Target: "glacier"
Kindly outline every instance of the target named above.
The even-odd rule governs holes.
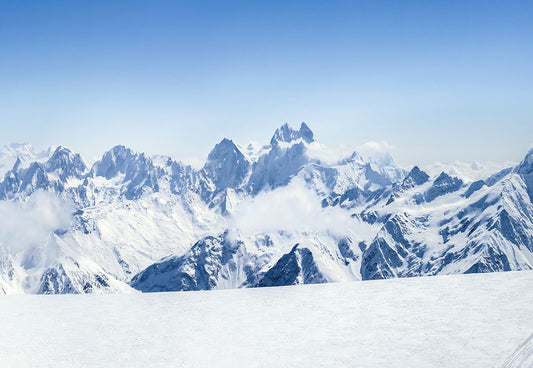
[[[322,147],[307,124],[303,123],[297,130],[285,124],[276,130],[268,144],[244,146],[226,137],[213,147],[203,167],[195,168],[166,156],[151,157],[120,145],[113,147],[89,168],[80,155],[61,145],[38,153],[28,144],[6,146],[0,152],[0,221],[0,292],[53,294],[122,293],[199,290],[275,286],[405,277],[526,270],[533,269],[533,149],[519,164],[489,172],[479,164],[472,166],[473,173],[460,166],[458,170],[425,171],[417,165],[407,170],[396,165],[389,153],[370,155],[355,152],[335,160],[326,160],[319,153]]]

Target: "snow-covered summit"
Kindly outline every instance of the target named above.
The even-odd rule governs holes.
[[[533,151],[528,153],[522,163],[474,182],[447,170],[427,171],[415,166],[408,172],[397,166],[385,147],[373,155],[354,153],[346,159],[328,160],[327,148],[318,142],[304,122],[297,131],[286,124],[276,130],[269,144],[240,145],[227,137],[216,144],[202,167],[197,169],[169,157],[159,156],[150,157],[119,145],[109,150],[89,169],[79,155],[62,146],[37,155],[28,145],[16,145],[4,149],[3,156],[12,160],[0,182],[0,221],[5,213],[5,229],[0,228],[0,291],[56,293],[131,291],[132,286],[145,291],[245,287],[473,272],[533,269]],[[49,227],[45,220],[61,214],[68,214],[67,225]],[[37,237],[15,236],[11,229],[42,229]],[[53,209],[44,217],[36,209],[47,210],[54,202]]]
[[[74,153],[69,149],[63,146],[59,146],[48,160],[44,164],[45,170],[48,172],[56,172],[64,180],[69,177],[81,178],[87,172],[87,167],[80,155]]]
[[[489,161],[481,163],[476,161],[472,162],[452,161],[454,162],[435,162],[431,164],[427,164],[420,167],[431,176],[436,176],[445,171],[449,175],[457,177],[467,183],[471,183],[480,180],[484,180],[500,170],[515,166],[516,162],[495,162]]]
[[[4,145],[1,150],[2,155],[17,156],[32,156],[36,154],[36,152],[32,145],[28,143],[15,143],[17,142],[8,145]]]
[[[429,180],[429,175],[422,171],[418,166],[414,166],[407,176],[404,180],[403,182],[406,188],[407,187],[411,187],[421,185],[425,183]]]
[[[522,171],[526,171],[530,172],[533,171],[533,148],[531,149],[530,149],[523,160],[519,165],[519,170]]]
[[[282,142],[290,143],[296,140],[301,139],[307,143],[310,143],[314,141],[314,137],[313,133],[306,123],[302,122],[298,131],[292,128],[286,123],[276,130],[270,142],[271,145],[274,146]]]
[[[117,145],[103,155],[102,159],[96,162],[91,170],[91,175],[104,177],[107,179],[113,178],[119,174],[125,174],[130,167],[134,169],[138,161],[146,161],[146,158],[144,154],[139,155],[135,153],[130,149],[122,145]]]
[[[243,182],[248,174],[251,165],[250,163],[232,140],[225,138],[217,144],[209,154],[207,162],[203,169],[208,177],[211,178],[216,188],[216,192],[229,188],[237,189]]]
[[[0,150],[0,179],[2,179],[9,170],[13,169],[14,166],[17,162],[17,167],[22,168],[27,168],[32,162],[36,161],[43,162],[51,156],[52,150],[53,148],[43,151],[37,151],[33,146],[28,143],[12,143],[12,144],[3,146]]]
[[[533,202],[533,148],[527,154],[524,159],[515,169],[516,172],[523,177],[525,182],[527,186],[529,195]]]

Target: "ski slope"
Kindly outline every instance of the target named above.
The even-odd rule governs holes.
[[[533,331],[533,271],[426,277],[269,288],[169,293],[103,295],[8,295],[0,298],[0,314],[2,318],[0,333],[0,366],[7,367],[267,367],[500,367],[518,350],[521,361],[528,362],[520,348]]]
[[[528,339],[521,344],[518,348],[507,360],[501,368],[514,368],[529,367],[533,367],[533,334],[531,334]]]

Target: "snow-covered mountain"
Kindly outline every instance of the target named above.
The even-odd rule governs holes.
[[[510,162],[486,162],[482,163],[475,161],[470,163],[457,161],[447,163],[437,162],[428,165],[424,165],[422,169],[431,176],[439,175],[441,172],[445,172],[450,175],[458,178],[466,182],[471,182],[484,179],[503,169],[517,165],[516,163]]]
[[[345,158],[326,162],[317,154],[322,148],[307,125],[303,122],[297,131],[286,124],[276,130],[268,145],[245,147],[226,138],[214,146],[202,168],[197,169],[164,156],[150,157],[121,146],[114,147],[89,169],[79,155],[62,146],[40,156],[17,146],[1,151],[0,162],[10,163],[0,183],[0,290],[6,293],[96,293],[146,291],[195,290],[301,284],[397,277],[529,269],[533,268],[533,150],[517,167],[510,167],[478,181],[444,172],[435,175],[414,167],[408,172],[397,166],[389,154],[363,156],[356,152]]]
[[[3,146],[0,150],[0,177],[4,177],[7,171],[11,170],[17,161],[19,161],[18,166],[21,167],[26,167],[31,163],[35,161],[43,162],[50,157],[55,148],[53,147],[47,150],[39,152],[34,147],[27,143],[14,143],[12,144]]]

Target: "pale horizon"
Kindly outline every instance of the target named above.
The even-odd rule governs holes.
[[[506,167],[513,166],[522,161],[531,148],[533,150],[533,144],[515,159],[487,160],[475,159],[471,160],[458,158],[452,159],[443,156],[441,160],[428,160],[423,157],[415,161],[407,161],[403,158],[410,156],[405,147],[398,147],[385,140],[379,141],[370,140],[351,147],[343,144],[337,145],[327,145],[322,142],[310,125],[315,137],[316,141],[326,150],[332,161],[339,161],[350,156],[354,151],[369,156],[374,153],[387,153],[391,155],[397,165],[407,170],[415,166],[420,166],[427,169],[448,165],[461,164],[473,165],[480,164],[494,168],[495,172]],[[206,149],[203,153],[199,150],[183,151],[173,151],[167,147],[162,147],[162,151],[157,151],[158,146],[148,150],[141,149],[143,143],[130,145],[118,142],[98,152],[94,150],[88,151],[79,151],[73,145],[62,143],[44,145],[22,140],[4,143],[1,147],[6,147],[14,145],[29,145],[37,152],[43,152],[55,147],[64,146],[76,153],[79,153],[87,164],[91,165],[100,160],[104,153],[118,145],[122,145],[138,153],[146,153],[149,157],[160,156],[166,156],[189,165],[197,169],[201,168],[205,163],[209,153],[217,143],[226,138],[231,140],[242,147],[250,145],[261,146],[267,146],[275,128],[270,136],[261,140],[255,139],[244,141],[239,141],[229,136],[225,136],[212,143],[210,147],[208,142],[203,142]],[[293,128],[297,128],[298,124],[288,124]]]

